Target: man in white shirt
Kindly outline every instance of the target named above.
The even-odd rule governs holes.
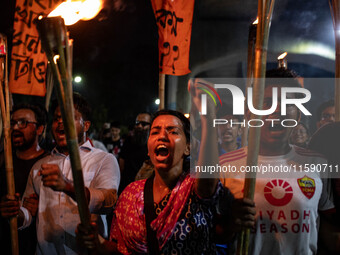
[[[39,202],[37,216],[37,235],[38,241],[37,250],[37,254],[77,254],[78,249],[75,239],[75,230],[80,221],[74,190],[70,160],[67,146],[66,137],[59,107],[56,103],[52,107],[53,117],[52,130],[53,136],[56,142],[56,146],[50,155],[40,160],[32,167],[23,198],[35,193],[39,198]],[[90,126],[89,115],[90,111],[87,102],[78,94],[74,94],[73,98],[75,114],[75,123],[78,136],[79,149],[83,172],[86,194],[89,205],[90,212],[99,225],[99,232],[107,237],[107,228],[104,216],[112,210],[117,198],[117,194],[120,178],[120,173],[117,161],[113,155],[102,151],[91,146],[90,142],[86,140],[86,133]],[[31,222],[31,212],[22,206],[19,212],[14,210],[13,214],[19,213],[19,223],[22,223],[22,228],[29,226]],[[13,204],[9,204],[8,209],[13,208]]]

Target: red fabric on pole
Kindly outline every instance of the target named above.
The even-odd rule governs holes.
[[[34,24],[34,20],[39,16],[49,14],[62,0],[50,0],[46,1],[28,0],[17,0],[15,12],[12,55],[11,56],[11,64],[9,82],[10,93],[12,93],[41,96],[45,96],[46,90],[46,79],[47,59],[42,50],[38,32]]]
[[[190,73],[189,66],[189,55],[192,23],[194,6],[194,0],[151,0],[157,23],[159,36],[159,40],[158,44],[159,50],[159,67],[160,73],[171,75],[183,75]]]

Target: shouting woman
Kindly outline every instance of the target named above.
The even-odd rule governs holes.
[[[224,191],[218,178],[202,178],[198,172],[192,177],[189,170],[190,166],[188,158],[190,154],[190,124],[188,119],[182,114],[176,111],[168,110],[161,110],[155,114],[151,124],[150,135],[148,141],[148,153],[154,168],[154,174],[146,180],[137,181],[129,185],[122,193],[115,208],[110,237],[110,241],[100,241],[95,231],[87,231],[80,225],[78,229],[78,236],[82,243],[89,249],[95,250],[96,254],[216,254],[214,221],[218,199],[222,197]],[[215,116],[213,107],[209,106],[212,114],[201,116],[201,123],[202,133],[199,156],[197,164],[202,165],[216,165],[218,161],[217,141],[216,130],[211,123]],[[195,106],[200,107],[199,97],[195,96]]]

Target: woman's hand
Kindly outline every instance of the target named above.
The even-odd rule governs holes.
[[[86,248],[90,255],[105,255],[120,254],[117,250],[116,243],[111,242],[107,241],[98,234],[98,228],[95,222],[92,222],[90,228],[91,229],[89,229],[85,227],[81,224],[78,225],[76,231],[75,230],[76,235],[76,239],[81,252],[82,251],[83,253]]]
[[[251,200],[247,198],[244,198],[240,199],[235,199],[232,204],[232,225],[234,232],[238,232],[242,230],[247,228],[251,228],[255,226],[255,216],[256,212],[255,207],[255,203]]]
[[[89,230],[88,228],[79,223],[75,232],[78,245],[83,248],[84,247],[89,250],[91,251],[95,251],[99,249],[100,242],[99,241],[98,232],[98,228],[95,222],[92,222]]]
[[[204,93],[204,90],[210,90],[209,87],[214,86],[203,80],[197,79],[190,79],[188,85],[188,89],[191,95],[192,99],[192,109],[193,111],[197,111],[201,114],[201,118],[202,116],[206,117],[215,118],[216,114],[216,107],[209,95],[208,95]],[[206,104],[202,104],[202,94],[206,95]],[[202,115],[202,110],[206,112]]]
[[[201,126],[201,140],[200,145],[199,156],[197,162],[195,162],[197,166],[216,166],[218,162],[217,132],[215,127],[213,127],[213,121],[216,117],[216,108],[211,97],[206,94],[206,100],[202,104],[202,92],[205,93],[204,91],[212,85],[204,81],[199,79],[189,80],[189,90],[191,94],[192,98],[192,105],[193,109],[200,112]],[[212,196],[216,190],[217,185],[219,176],[216,173],[212,174],[207,174],[198,172],[200,173],[196,173],[195,189],[197,193],[200,197],[208,198]],[[192,114],[193,118],[196,114]]]
[[[244,197],[243,199],[236,199],[232,202],[230,214],[223,215],[217,214],[216,217],[216,229],[215,227],[216,235],[216,241],[219,243],[228,243],[232,242],[235,238],[235,234],[245,229],[255,227],[255,213],[256,215],[255,205],[253,201]]]

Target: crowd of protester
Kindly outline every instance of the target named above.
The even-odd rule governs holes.
[[[236,254],[238,237],[242,230],[251,229],[248,254],[339,254],[340,233],[337,214],[340,203],[340,183],[335,179],[323,179],[318,172],[312,172],[305,169],[282,176],[264,175],[256,180],[254,199],[243,198],[245,173],[217,173],[206,178],[199,172],[190,171],[190,162],[197,166],[216,165],[240,168],[247,165],[248,146],[241,146],[242,123],[243,117],[233,115],[231,108],[226,107],[218,109],[208,100],[207,107],[210,113],[195,120],[201,110],[201,90],[195,85],[191,90],[193,114],[190,120],[178,111],[162,110],[155,113],[142,112],[137,115],[132,129],[125,134],[120,134],[124,126],[116,121],[105,123],[96,138],[89,135],[91,110],[86,100],[78,93],[73,94],[76,130],[85,186],[85,193],[91,215],[92,224],[90,228],[81,225],[77,206],[65,129],[57,101],[53,101],[50,112],[53,117],[51,127],[52,141],[48,143],[46,133],[47,113],[41,106],[33,104],[16,104],[11,114],[13,168],[17,193],[14,197],[6,194],[6,174],[3,150],[0,159],[1,166],[0,179],[1,197],[0,240],[3,254],[11,254],[8,218],[14,217],[18,218],[19,254],[85,254],[88,249],[94,254]],[[264,166],[279,167],[329,164],[336,167],[339,163],[339,123],[335,121],[335,103],[331,100],[321,104],[317,111],[317,131],[313,135],[309,130],[314,130],[301,120],[301,113],[297,107],[287,107],[287,118],[295,120],[298,124],[293,128],[286,128],[265,124],[261,130],[258,164]],[[265,84],[264,102],[270,102],[274,85],[279,89],[286,86],[301,87],[294,72],[283,68],[266,72],[269,78],[289,77],[294,81],[288,84],[273,84],[269,82]],[[237,125],[226,124],[214,129],[210,124],[214,118],[233,120]],[[279,119],[279,107],[268,118]],[[190,132],[190,122],[198,124],[199,129]],[[49,149],[40,144],[53,144]]]

